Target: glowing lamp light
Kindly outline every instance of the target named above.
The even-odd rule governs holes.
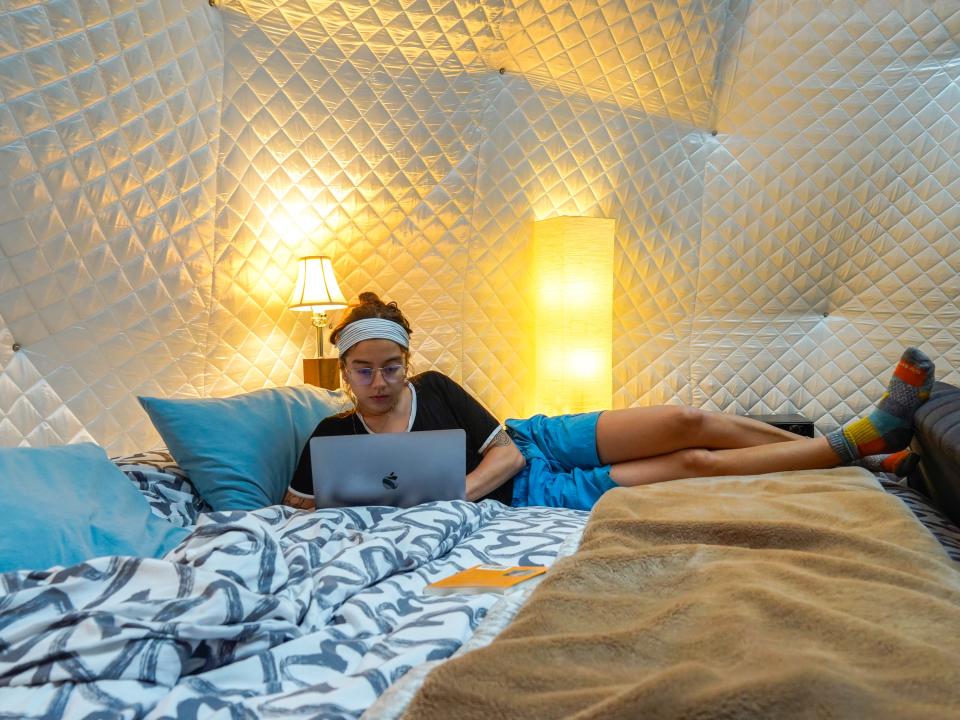
[[[536,364],[535,393],[536,411],[550,415],[608,409],[612,402],[613,280],[614,219],[564,216],[536,222],[534,226],[535,280],[537,284],[535,315]]]
[[[291,308],[298,311],[309,311],[313,313],[312,322],[317,334],[316,357],[323,358],[323,329],[329,324],[325,311],[347,307],[347,302],[340,289],[334,273],[331,259],[327,256],[311,256],[298,259],[298,278],[290,303]]]

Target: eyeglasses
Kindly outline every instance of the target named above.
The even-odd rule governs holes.
[[[360,386],[366,386],[372,383],[376,373],[379,371],[384,381],[388,383],[394,383],[399,382],[404,379],[406,368],[404,364],[396,364],[375,368],[352,368],[347,371],[355,383]]]

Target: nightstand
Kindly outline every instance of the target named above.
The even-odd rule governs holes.
[[[303,373],[304,383],[332,390],[340,389],[339,359],[335,358],[304,358],[303,363]]]
[[[814,426],[812,421],[799,414],[758,414],[746,416],[805,437],[814,437]]]

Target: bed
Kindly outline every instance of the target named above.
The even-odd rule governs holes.
[[[493,501],[432,503],[405,510],[372,507],[310,512],[280,505],[253,511],[212,512],[168,453],[154,452],[114,460],[148,502],[153,514],[190,534],[163,558],[103,557],[68,567],[0,574],[0,717],[127,717],[131,718],[282,717],[378,718],[431,716],[432,699],[441,698],[441,712],[450,712],[450,686],[465,685],[456,667],[500,646],[555,581],[554,570],[505,594],[427,595],[427,583],[478,563],[571,566],[584,551],[579,544],[592,516],[581,511],[507,507]],[[960,420],[960,390],[939,383],[929,405],[935,412],[918,415],[918,441],[924,454],[923,473],[911,482],[927,491],[949,492],[960,483],[955,442],[943,439]],[[960,530],[914,487],[861,471],[840,470],[841,480],[864,486],[857,491],[895,497],[927,530],[929,560],[949,576],[960,559]],[[584,714],[604,716],[602,696]],[[437,684],[438,673],[448,671],[450,682]],[[598,636],[587,643],[602,647],[608,638]],[[491,708],[477,703],[478,717]],[[470,704],[477,698],[469,696],[454,701]],[[646,497],[645,489],[624,492]],[[505,681],[493,675],[493,688]]]

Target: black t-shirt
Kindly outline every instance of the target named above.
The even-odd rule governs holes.
[[[458,384],[440,372],[428,371],[412,377],[409,381],[413,388],[413,403],[410,411],[414,418],[410,431],[462,429],[466,432],[466,473],[472,472],[482,460],[482,453],[502,426],[482,405]],[[325,418],[318,425],[310,437],[363,434],[370,433],[355,410]],[[309,496],[313,494],[312,468],[308,441],[302,450],[290,487],[298,493]],[[512,478],[485,497],[498,500],[509,506],[512,499],[513,482]]]

